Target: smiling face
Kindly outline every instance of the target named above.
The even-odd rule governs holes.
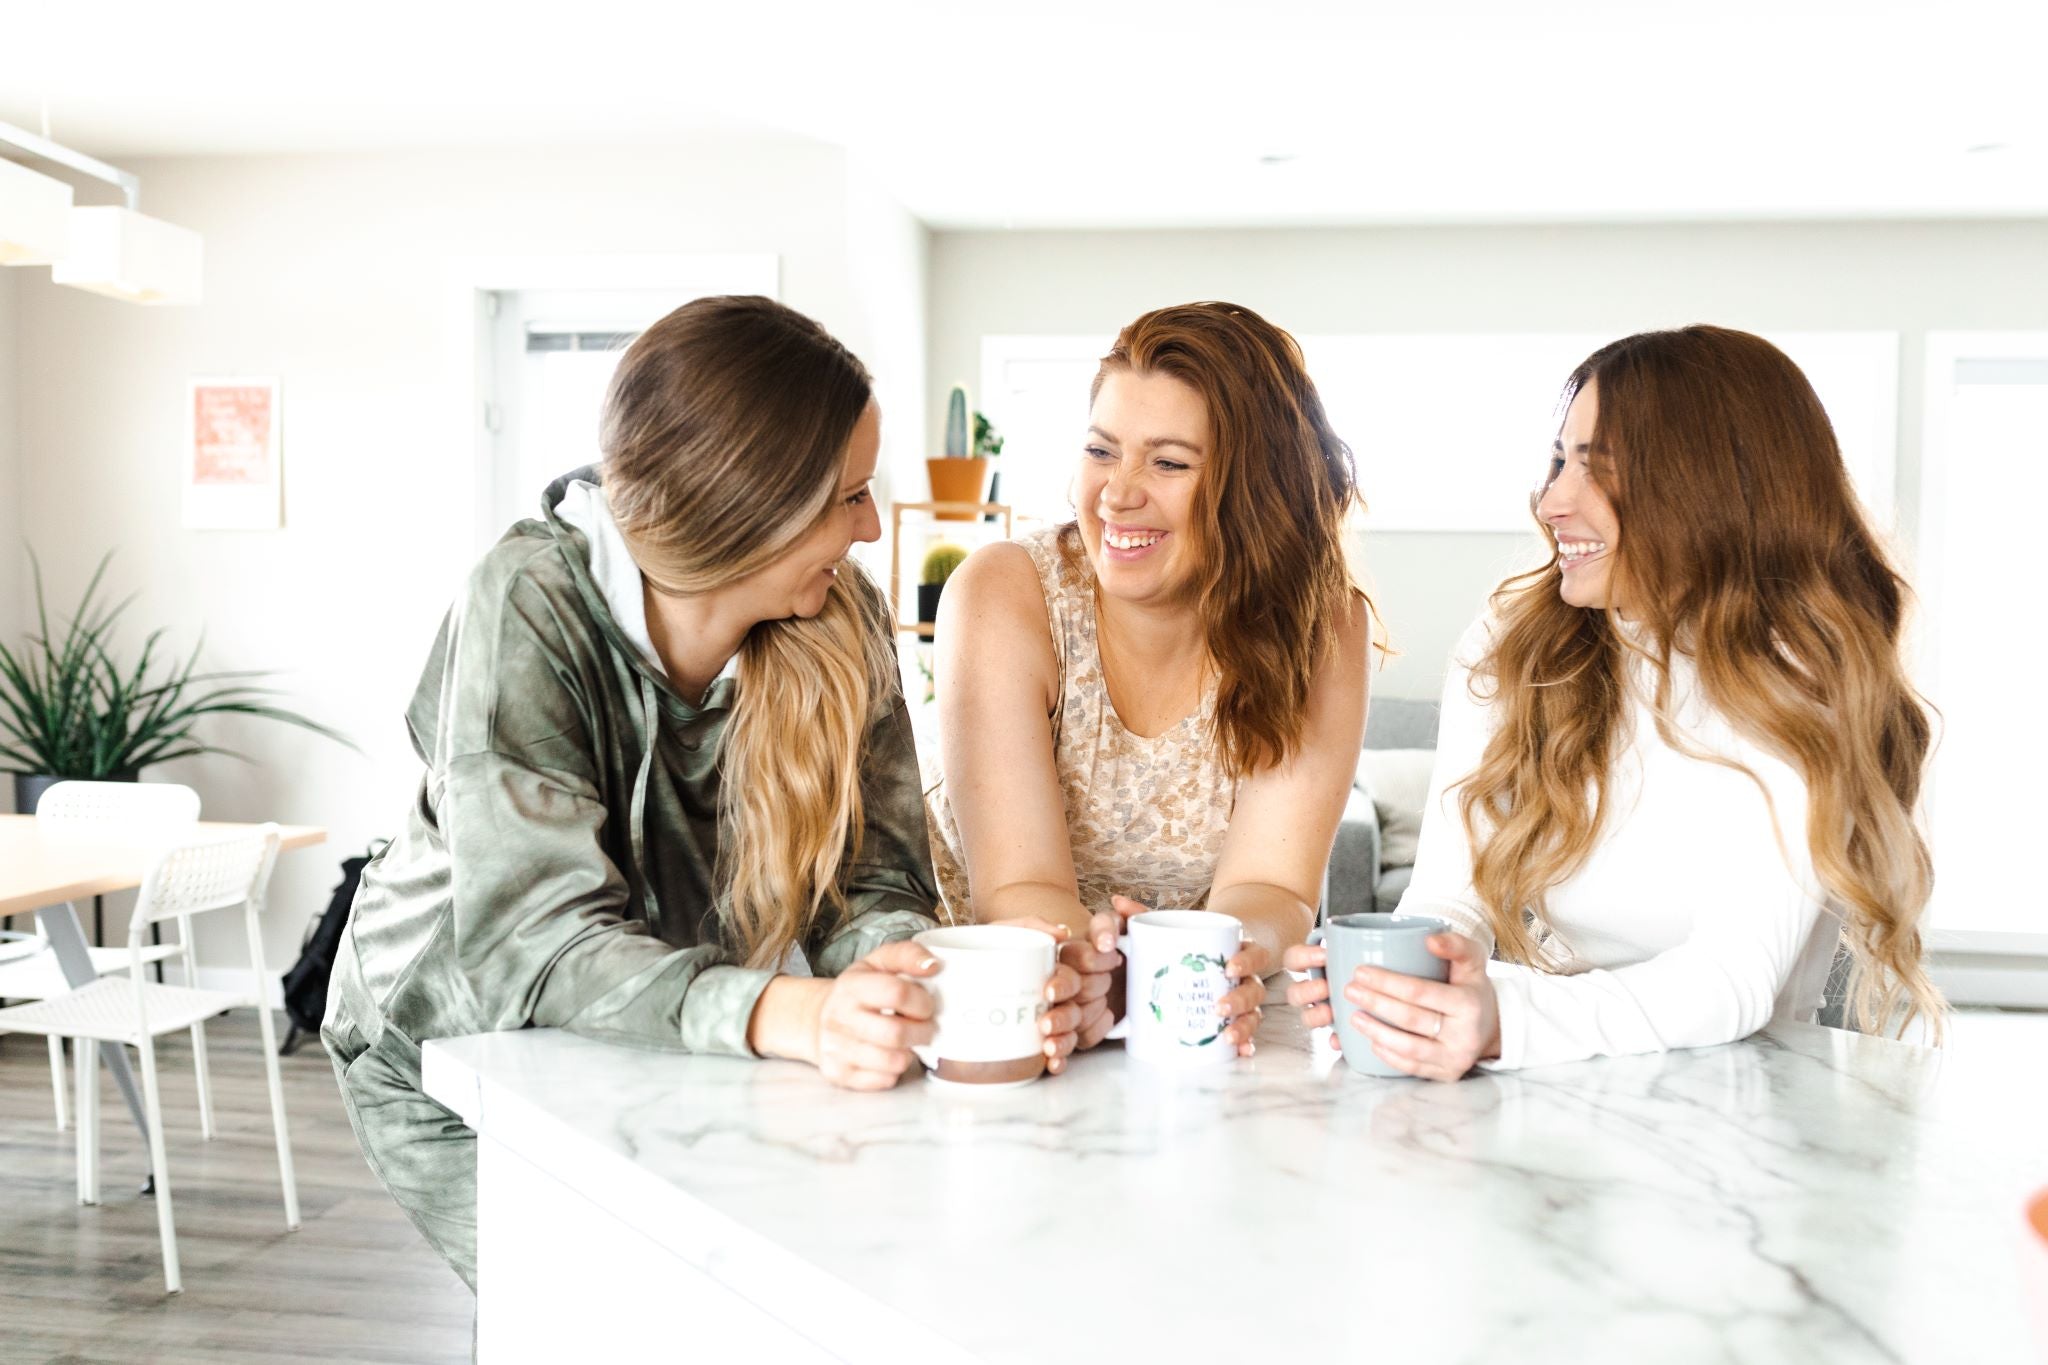
[[[1570,606],[1598,609],[1624,605],[1614,601],[1610,584],[1613,554],[1619,538],[1619,521],[1611,501],[1593,477],[1591,457],[1598,412],[1597,387],[1589,381],[1575,394],[1552,452],[1550,479],[1537,504],[1537,516],[1549,528],[1557,544],[1562,572],[1560,595]]]
[[[761,620],[816,617],[822,610],[839,567],[855,542],[876,542],[880,537],[879,518],[869,486],[875,474],[879,454],[880,422],[878,406],[871,400],[860,416],[847,443],[835,498],[823,516],[776,559],[751,575],[744,585],[747,596]]]
[[[1207,406],[1194,388],[1166,374],[1120,370],[1105,376],[1093,404],[1075,497],[1078,527],[1104,594],[1133,603],[1173,604],[1194,578],[1194,549],[1189,532],[1195,488],[1213,450]]]

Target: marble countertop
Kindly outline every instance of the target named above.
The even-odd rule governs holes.
[[[699,1269],[849,1360],[1236,1361],[1276,1353],[1322,1361],[2032,1361],[2021,1283],[2021,1201],[2048,1181],[2048,1090],[2041,1078],[1988,1074],[1926,1049],[1795,1024],[1725,1047],[1475,1077],[1453,1086],[1355,1076],[1309,1045],[1289,1010],[1273,1010],[1255,1057],[1203,1076],[1151,1072],[1110,1045],[1079,1058],[1068,1074],[1013,1091],[959,1093],[914,1079],[883,1095],[839,1092],[801,1065],[643,1052],[540,1029],[427,1044],[427,1088],[444,1104]]]

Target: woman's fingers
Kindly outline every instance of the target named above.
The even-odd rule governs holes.
[[[1099,974],[1105,976],[1122,962],[1122,958],[1114,949],[1114,934],[1110,934],[1111,947],[1107,950],[1098,948],[1092,941],[1074,940],[1061,945],[1059,960],[1082,974]]]
[[[884,1046],[855,1038],[843,1036],[830,1045],[831,1061],[840,1071],[866,1071],[899,1075],[915,1063],[915,1055],[906,1049]]]
[[[1468,988],[1451,985],[1375,967],[1359,967],[1346,991],[1354,986],[1422,1008],[1445,1014],[1460,1013],[1470,1008],[1471,1000]]]
[[[1434,1040],[1439,1037],[1452,1016],[1444,1011],[1428,1009],[1353,984],[1345,989],[1345,997],[1352,1005],[1385,1022],[1410,1034]]]
[[[1438,1042],[1411,1034],[1383,1023],[1360,1011],[1352,1016],[1352,1023],[1367,1036],[1375,1052],[1383,1061],[1405,1073],[1432,1080],[1453,1081],[1460,1079],[1469,1068],[1469,1063],[1460,1064],[1451,1051]]]
[[[884,945],[868,954],[856,965],[882,974],[905,974],[915,976],[928,976],[937,972],[941,964],[923,946],[907,939]]]
[[[1064,964],[1057,966],[1044,991],[1044,999],[1051,1004],[1057,1004],[1074,999],[1081,989],[1083,982],[1082,976],[1071,967]]]
[[[1266,995],[1264,984],[1256,977],[1252,977],[1228,992],[1218,1003],[1218,1013],[1225,1018],[1231,1018],[1258,1010],[1263,1005]]]
[[[1253,1055],[1255,1048],[1255,1036],[1263,1017],[1261,1011],[1255,1010],[1232,1019],[1224,1031],[1224,1038],[1243,1056]]]
[[[1083,1020],[1078,1031],[1077,1046],[1081,1049],[1091,1048],[1101,1043],[1116,1021],[1106,999],[1098,999],[1088,1003],[1083,1012]]]
[[[1069,1003],[1049,1009],[1038,1021],[1040,1037],[1050,1042],[1065,1039],[1067,1044],[1062,1050],[1071,1051],[1072,1040],[1082,1021],[1082,1011],[1079,1006]]]
[[[1334,1017],[1333,1009],[1328,1004],[1315,1004],[1301,1008],[1299,1018],[1304,1027],[1311,1029],[1326,1027],[1332,1024]]]
[[[1306,972],[1313,968],[1322,968],[1327,966],[1327,949],[1320,945],[1299,944],[1286,949],[1282,956],[1282,965],[1291,972]]]
[[[1329,983],[1325,980],[1312,978],[1290,982],[1285,989],[1285,998],[1288,1003],[1297,1007],[1305,1008],[1330,1000]]]
[[[1119,917],[1110,913],[1097,912],[1091,915],[1087,936],[1088,941],[1099,953],[1114,955],[1116,950],[1116,941],[1122,927]]]
[[[1249,940],[1243,940],[1239,949],[1226,964],[1225,970],[1228,977],[1235,980],[1251,977],[1263,977],[1272,971],[1272,956],[1264,946]]]
[[[889,1013],[914,1019],[928,1020],[934,1017],[936,1007],[932,996],[923,986],[880,971],[846,972],[839,980],[839,986],[860,1009]]]
[[[929,1019],[921,1019],[900,1013],[886,1014],[877,1010],[859,1009],[826,1018],[826,1029],[850,1041],[894,1049],[902,1049],[930,1043],[936,1035],[936,1023]]]

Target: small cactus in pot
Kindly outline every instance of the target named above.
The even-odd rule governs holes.
[[[931,627],[935,621],[938,604],[945,582],[967,557],[969,551],[956,544],[943,541],[934,544],[927,550],[921,565],[918,589],[918,637],[926,642],[934,639]]]
[[[926,460],[933,502],[979,505],[988,499],[990,461],[974,448],[968,394],[966,386],[956,384],[949,395],[943,456]],[[978,512],[948,510],[934,513],[937,520],[970,521],[977,519]]]

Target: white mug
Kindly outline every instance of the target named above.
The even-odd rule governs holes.
[[[935,1080],[981,1086],[1025,1084],[1043,1074],[1046,1062],[1039,1022],[1046,1011],[1045,989],[1056,968],[1057,942],[1048,934],[1023,927],[996,924],[955,926],[923,931],[912,940],[943,964],[933,977],[913,978],[935,998],[937,1033],[932,1043],[913,1049]]]
[[[1224,969],[1243,943],[1243,925],[1236,918],[1211,911],[1170,909],[1149,911],[1131,917],[1117,945],[1126,960],[1125,1015],[1107,1036],[1125,1039],[1128,1055],[1162,1065],[1204,1065],[1231,1060],[1237,1051],[1223,1035],[1227,1023],[1216,1009],[1233,986]]]

